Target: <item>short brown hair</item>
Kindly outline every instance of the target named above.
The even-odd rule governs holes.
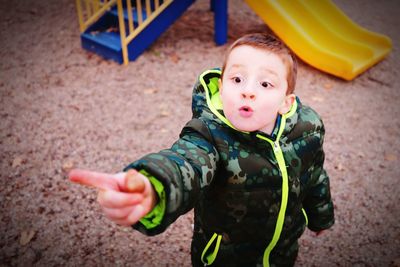
[[[285,65],[287,70],[287,82],[288,86],[286,94],[290,94],[293,93],[295,88],[297,75],[297,62],[296,58],[289,48],[279,39],[273,35],[264,33],[254,33],[245,35],[237,40],[231,45],[226,54],[223,65],[222,70],[221,78],[222,78],[225,70],[226,65],[230,52],[235,48],[242,45],[247,45],[255,48],[259,48],[276,54],[281,58]]]

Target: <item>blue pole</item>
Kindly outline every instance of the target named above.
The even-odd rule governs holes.
[[[215,8],[216,0],[210,0],[210,9],[213,13],[215,10]]]
[[[228,0],[211,0],[211,9],[213,9],[214,13],[214,26],[215,30],[214,35],[215,43],[218,45],[222,45],[226,43],[227,42],[228,22]]]

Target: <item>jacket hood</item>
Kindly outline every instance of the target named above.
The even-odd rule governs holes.
[[[237,131],[245,134],[249,134],[249,132],[241,131],[235,128],[225,116],[223,112],[223,108],[220,96],[218,80],[221,78],[221,69],[211,69],[203,72],[199,77],[193,91],[192,100],[192,107],[193,117],[201,119],[202,117],[206,119],[215,121],[219,124],[229,127]],[[274,139],[276,137],[281,135],[285,132],[290,132],[296,123],[298,116],[297,112],[301,105],[299,100],[296,96],[296,100],[289,111],[289,112],[282,116],[278,116],[274,129],[271,136],[263,132],[259,131],[251,132],[257,134]]]

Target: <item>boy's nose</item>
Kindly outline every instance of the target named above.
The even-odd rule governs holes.
[[[255,94],[251,92],[244,92],[241,94],[243,99],[249,99],[254,100],[255,98]]]

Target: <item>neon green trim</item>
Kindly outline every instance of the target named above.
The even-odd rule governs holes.
[[[272,240],[265,250],[263,258],[263,264],[265,267],[269,266],[269,257],[271,252],[276,245],[280,237],[283,227],[288,197],[288,177],[284,157],[278,141],[274,143],[272,141],[265,138],[261,138],[262,136],[259,138],[266,140],[271,143],[274,149],[274,153],[276,157],[278,164],[280,170],[282,175],[282,191],[281,204],[275,229]]]
[[[280,237],[283,227],[286,210],[287,206],[288,196],[288,178],[285,160],[284,159],[282,150],[279,144],[279,140],[283,132],[286,125],[286,119],[291,116],[296,112],[297,108],[297,101],[295,101],[288,113],[282,115],[282,119],[280,127],[278,133],[277,138],[275,142],[257,133],[257,137],[266,141],[271,144],[273,148],[275,156],[277,160],[279,168],[281,172],[282,178],[282,193],[280,210],[279,211],[274,233],[271,241],[268,245],[264,252],[263,261],[263,266],[268,267],[270,266],[269,261],[269,257],[271,252],[276,245]]]
[[[217,108],[213,104],[213,102],[217,102],[215,100],[211,101],[211,98],[209,92],[209,88],[205,82],[204,80],[204,76],[211,73],[220,74],[221,76],[221,71],[219,70],[209,70],[202,73],[199,78],[200,82],[203,87],[205,91],[206,99],[207,104],[211,111],[222,121],[230,127],[240,132],[247,133],[249,133],[245,131],[241,131],[235,128],[222,114],[218,112]],[[211,91],[216,90],[214,85],[212,85],[210,89]],[[222,107],[222,102],[218,107],[218,108]],[[213,97],[215,93],[216,92],[214,92]]]
[[[222,101],[221,101],[219,92],[218,92],[214,94],[213,94],[211,98],[211,102],[213,106],[214,106],[216,110],[222,110],[223,108]]]
[[[204,266],[210,265],[214,262],[217,256],[219,249],[222,237],[222,235],[221,235],[214,233],[204,249],[201,256],[201,261],[206,265]],[[208,250],[213,243],[216,238],[217,238],[216,244],[212,253],[206,256],[206,254]]]
[[[218,94],[219,89],[218,87],[218,83],[212,82],[210,83],[209,83],[207,87],[210,91],[211,92],[211,96],[214,96],[217,92]],[[216,78],[212,78],[213,80]]]
[[[279,140],[283,132],[286,125],[286,119],[292,116],[296,112],[297,108],[298,105],[296,100],[295,100],[291,107],[291,109],[287,113],[282,115],[282,122],[279,129],[277,136],[277,142],[279,142]]]
[[[296,112],[298,105],[297,101],[295,100],[291,107],[291,109],[287,113],[282,116],[285,116],[286,118],[290,117]]]
[[[308,217],[303,207],[302,210],[302,211],[305,218],[306,224],[307,226],[308,224]]]
[[[161,222],[164,216],[166,208],[166,197],[164,188],[163,184],[154,177],[144,170],[140,170],[139,172],[146,176],[149,180],[153,187],[157,193],[159,200],[159,201],[155,207],[145,216],[139,221],[144,225],[146,229],[151,229],[156,227],[161,224]]]

